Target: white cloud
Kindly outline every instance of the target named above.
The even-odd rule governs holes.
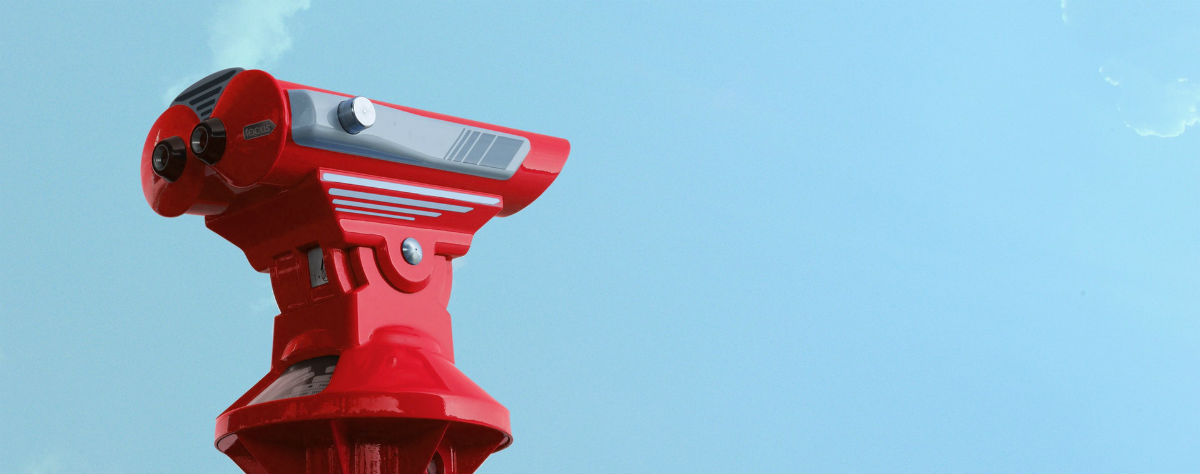
[[[467,262],[466,262],[464,257],[458,257],[451,260],[452,268],[453,271],[456,272],[466,267]]]
[[[1109,84],[1113,86],[1120,86],[1120,81],[1107,74],[1104,67],[1099,68],[1099,73],[1102,75],[1104,80]]]
[[[292,47],[292,38],[288,22],[295,14],[310,7],[310,0],[229,0],[215,7],[208,30],[208,42],[212,55],[212,69],[183,77],[170,86],[164,93],[164,102],[168,103],[190,84],[212,72],[229,67],[262,68],[270,65]]]
[[[1105,81],[1119,90],[1120,94],[1118,107],[1125,125],[1132,129],[1141,136],[1150,136],[1166,138],[1179,136],[1189,128],[1200,122],[1200,114],[1197,109],[1200,104],[1200,84],[1193,83],[1186,77],[1170,78],[1166,79],[1155,76],[1144,68],[1130,65],[1101,67],[1100,72]]]
[[[1084,52],[1092,57],[1096,65],[1104,65],[1099,70],[1099,78],[1108,85],[1115,103],[1113,120],[1120,120],[1142,137],[1177,137],[1200,122],[1200,87],[1190,78],[1200,78],[1200,64],[1194,60],[1196,44],[1200,44],[1200,29],[1195,28],[1195,19],[1200,13],[1200,2],[1171,2],[1152,4],[1114,0],[1091,0],[1084,2],[1060,0],[1061,15]]]
[[[291,48],[292,40],[286,21],[298,12],[309,8],[310,0],[236,0],[220,5],[216,10],[210,30],[209,45],[214,55],[214,65],[217,69],[231,67],[257,68],[269,64]]]

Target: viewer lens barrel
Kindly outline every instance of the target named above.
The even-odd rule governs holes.
[[[170,137],[159,142],[153,149],[151,162],[153,171],[159,176],[168,181],[172,182],[176,180],[182,175],[186,162],[186,152],[185,145],[182,139],[178,137]]]
[[[224,152],[226,139],[226,129],[218,118],[213,117],[205,120],[196,125],[191,134],[190,145],[191,150],[196,157],[208,165],[214,165],[219,162]]]

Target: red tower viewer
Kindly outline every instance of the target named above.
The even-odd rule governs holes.
[[[561,139],[369,100],[278,80],[263,71],[232,68],[214,73],[183,91],[154,124],[143,147],[141,171],[142,188],[151,207],[161,215],[204,214],[207,227],[242,249],[255,270],[269,273],[281,314],[275,318],[271,371],[217,418],[216,446],[248,473],[329,472],[354,473],[473,472],[490,454],[511,444],[508,411],[454,367],[450,317],[446,310],[451,288],[452,259],[467,253],[474,233],[493,216],[514,214],[538,197],[560,173],[570,146]]]

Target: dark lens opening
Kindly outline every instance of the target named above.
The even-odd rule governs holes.
[[[168,152],[166,144],[161,143],[156,145],[152,153],[152,165],[155,170],[160,172],[166,169]]]
[[[183,139],[177,136],[167,138],[156,144],[152,150],[151,165],[153,172],[167,181],[174,181],[182,175],[186,162],[186,145]]]
[[[190,143],[193,154],[203,154],[208,147],[210,136],[209,132],[205,126],[201,125],[195,128],[192,133]]]

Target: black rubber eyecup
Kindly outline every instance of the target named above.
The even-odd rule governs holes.
[[[152,151],[151,161],[152,169],[155,174],[170,182],[177,180],[183,173],[186,163],[186,149],[184,141],[179,137],[169,137],[156,144]]]
[[[193,128],[190,138],[190,148],[193,154],[201,161],[209,165],[214,165],[221,160],[226,144],[226,130],[220,119],[213,117],[200,122]]]

